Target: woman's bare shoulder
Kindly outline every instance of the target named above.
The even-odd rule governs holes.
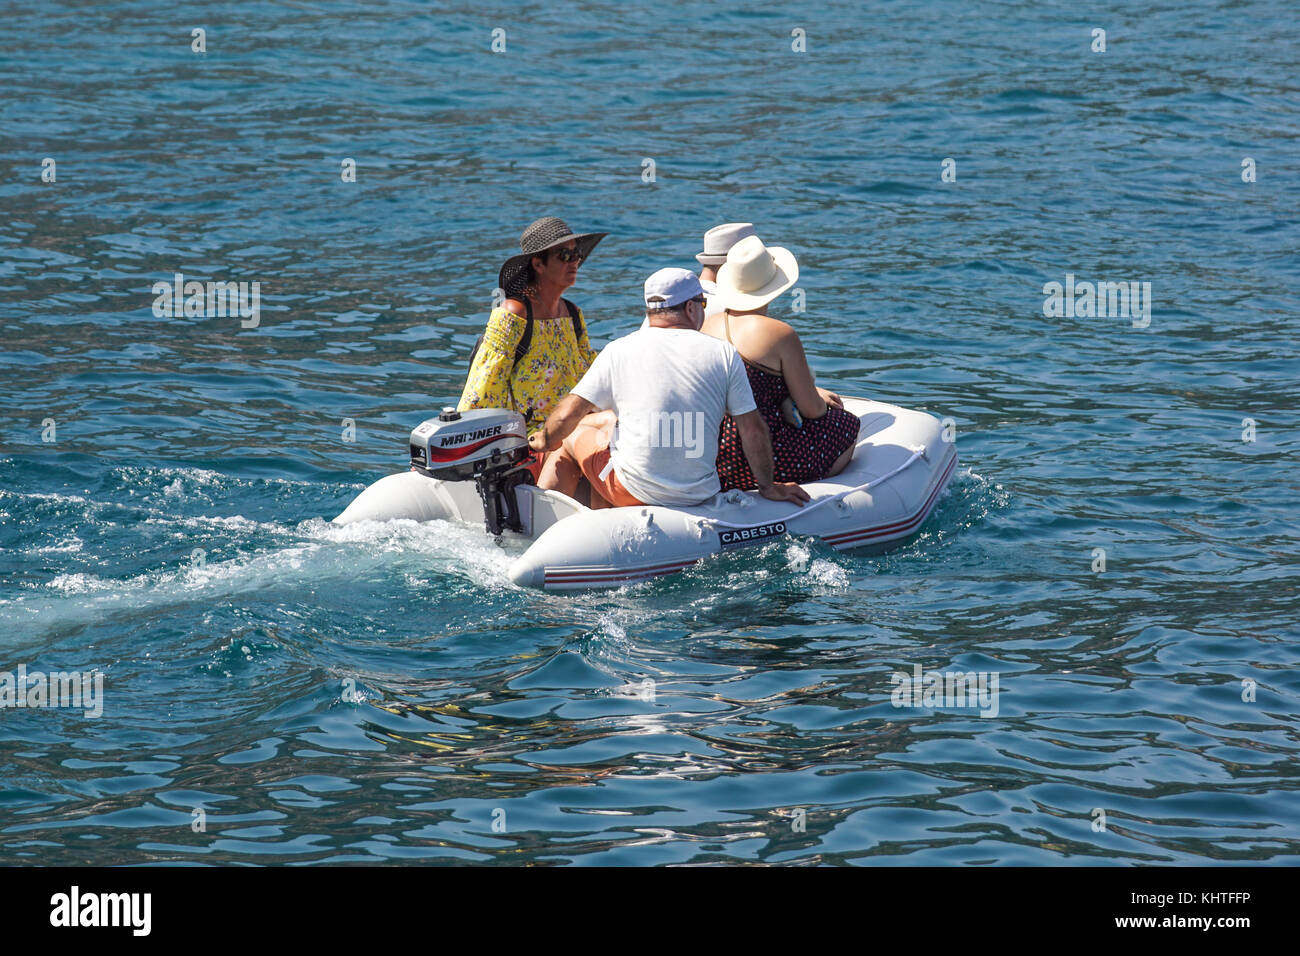
[[[792,336],[797,338],[798,334],[794,327],[782,320],[765,315],[754,317],[757,319],[756,326],[761,333],[774,339],[784,339]]]
[[[777,353],[784,355],[786,351],[799,343],[798,333],[792,326],[781,320],[765,315],[755,315],[750,317],[744,333],[747,343],[767,354]]]
[[[715,337],[724,338],[723,323],[723,313],[716,313],[706,317],[702,325],[700,331]]]

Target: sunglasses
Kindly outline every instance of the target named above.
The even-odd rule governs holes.
[[[553,255],[560,259],[560,261],[568,263],[576,261],[580,262],[586,257],[576,248],[570,249],[564,248],[553,251]]]

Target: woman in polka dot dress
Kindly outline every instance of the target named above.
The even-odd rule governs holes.
[[[718,272],[717,286],[726,310],[707,317],[700,331],[731,341],[744,360],[754,398],[771,434],[775,480],[801,483],[829,477],[842,471],[852,458],[860,426],[859,418],[843,408],[839,396],[816,386],[798,334],[790,325],[764,314],[768,304],[797,281],[798,267],[793,255],[779,247],[766,248],[755,235],[735,244]],[[756,488],[756,483],[746,461],[734,421],[726,417],[721,428],[717,466],[722,490]]]

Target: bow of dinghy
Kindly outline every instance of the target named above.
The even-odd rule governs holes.
[[[955,471],[957,456],[954,444],[944,441],[939,421],[929,414],[859,399],[845,399],[845,406],[863,421],[854,456],[848,468],[833,478],[804,484],[812,499],[802,507],[763,499],[755,493],[733,492],[721,494],[705,505],[688,508],[648,506],[583,511],[544,531],[509,570],[515,584],[552,590],[576,590],[611,587],[675,573],[721,551],[764,544],[783,535],[811,535],[840,550],[862,549],[885,550],[916,533],[930,514]]]

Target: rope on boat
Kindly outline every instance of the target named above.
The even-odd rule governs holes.
[[[895,469],[868,482],[820,499],[807,505],[791,516],[788,520],[805,515],[819,507],[837,501],[841,501],[849,494],[868,490],[903,471],[919,459],[927,457],[925,446],[913,450],[912,455]],[[746,528],[755,526],[753,522],[741,523],[730,522],[715,518],[703,517],[699,519],[716,525],[733,528]]]

